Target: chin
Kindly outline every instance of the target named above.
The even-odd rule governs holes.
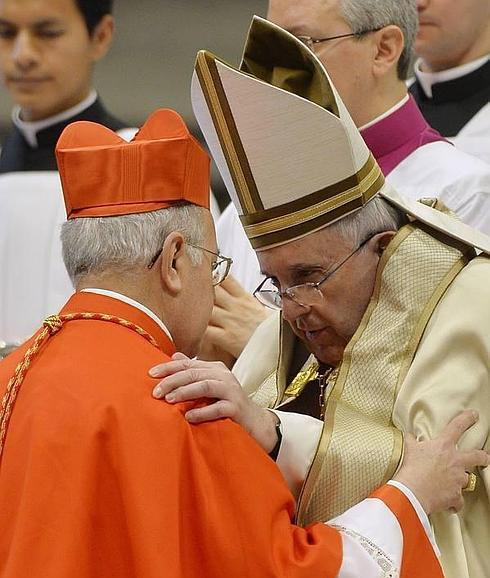
[[[336,367],[340,365],[343,359],[343,355],[338,353],[319,353],[317,354],[313,352],[317,360],[321,363],[328,365],[332,367]]]
[[[10,91],[10,95],[15,104],[22,109],[30,109],[37,104],[37,95],[32,92],[34,91],[14,89]]]

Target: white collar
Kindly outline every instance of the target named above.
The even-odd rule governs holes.
[[[414,66],[414,72],[424,92],[428,98],[432,98],[432,86],[435,84],[456,79],[471,73],[485,64],[490,60],[490,55],[486,55],[478,59],[462,65],[445,70],[436,72],[425,72],[421,70],[422,59],[420,58],[417,60]]]
[[[119,300],[128,304],[140,310],[150,317],[154,321],[155,321],[158,325],[165,333],[169,337],[171,341],[173,341],[172,337],[168,329],[163,322],[155,313],[145,306],[133,299],[127,296],[114,291],[97,288],[86,288],[81,290],[81,292],[85,292],[103,295]]]
[[[408,94],[392,107],[384,113],[361,127],[357,130],[361,131],[370,127],[379,122],[385,118],[389,116],[399,109],[407,103],[409,99],[409,95]]]
[[[31,147],[37,147],[37,133],[42,130],[63,121],[73,117],[79,114],[90,106],[97,100],[97,92],[93,88],[87,97],[82,101],[76,105],[62,112],[48,118],[37,121],[23,121],[20,116],[21,110],[21,106],[15,106],[12,112],[12,121],[22,134]]]

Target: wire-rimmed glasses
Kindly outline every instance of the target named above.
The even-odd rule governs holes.
[[[282,292],[273,285],[270,276],[263,280],[253,294],[262,304],[273,309],[282,310],[284,297],[286,297],[303,307],[308,308],[313,306],[323,301],[323,294],[319,287],[324,283],[336,272],[375,235],[371,235],[359,245],[339,263],[331,269],[317,282],[310,282],[288,287]]]
[[[347,33],[323,38],[314,38],[309,36],[303,35],[297,35],[296,37],[306,45],[309,49],[313,51],[316,44],[338,39],[351,37],[355,37],[359,38],[370,33],[376,32],[382,29],[382,26],[377,28],[363,30],[356,32]]]
[[[212,269],[211,269],[213,285],[214,286],[218,285],[224,281],[228,275],[233,262],[232,258],[226,257],[203,247],[186,242],[187,245],[196,249],[201,250],[213,256],[214,258],[211,264]],[[163,250],[163,246],[154,256],[147,267],[151,269],[155,264]]]

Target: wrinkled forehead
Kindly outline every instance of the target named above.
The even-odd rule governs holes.
[[[267,16],[267,19],[296,35],[307,35],[314,36],[324,34],[326,26],[331,26],[344,21],[341,14],[340,5],[340,0],[269,0]]]

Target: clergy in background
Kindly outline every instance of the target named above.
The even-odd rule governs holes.
[[[128,138],[134,134],[135,129],[131,129],[107,110],[93,87],[93,73],[95,64],[107,54],[113,38],[114,20],[112,13],[113,0],[0,0],[0,77],[5,90],[15,105],[12,112],[12,129],[1,145],[0,164],[0,258],[3,273],[0,284],[0,357],[30,336],[48,313],[59,308],[74,290],[62,261],[59,234],[65,214],[55,155],[55,145],[63,129],[72,121],[87,120],[100,123]],[[33,260],[33,246],[37,256]]]
[[[100,123],[116,131],[123,129],[126,125],[107,111],[93,87],[93,66],[106,55],[112,41],[114,30],[114,19],[112,15],[113,0],[0,0],[0,62],[2,83],[15,104],[12,114],[13,129],[3,144],[0,157],[0,173],[27,171],[56,171],[55,146],[62,131],[69,123],[79,120],[87,120]]]
[[[457,147],[490,163],[490,0],[417,0],[419,26],[415,48],[419,58],[415,64],[415,80],[410,89],[427,121],[443,135],[451,138]]]
[[[197,404],[163,404],[149,395],[157,380],[146,375],[152,364],[196,355],[213,305],[213,287],[226,277],[230,260],[218,254],[209,204],[209,158],[174,111],[160,110],[152,115],[129,144],[101,124],[76,122],[64,131],[56,147],[68,218],[62,232],[64,260],[78,290],[57,315],[49,316],[35,336],[0,363],[0,392],[3,398],[0,420],[0,574],[1,578],[218,578],[285,578],[377,578],[381,568],[405,578],[443,577],[425,512],[459,506],[461,486],[468,481],[464,471],[489,458],[485,455],[456,452],[455,443],[476,418],[465,413],[449,427],[443,439],[419,445],[414,440],[397,478],[329,525],[318,523],[304,529],[292,524],[294,501],[268,452],[277,444],[277,431],[258,436],[259,445],[239,426],[228,420],[196,426],[190,425],[182,415]]]

